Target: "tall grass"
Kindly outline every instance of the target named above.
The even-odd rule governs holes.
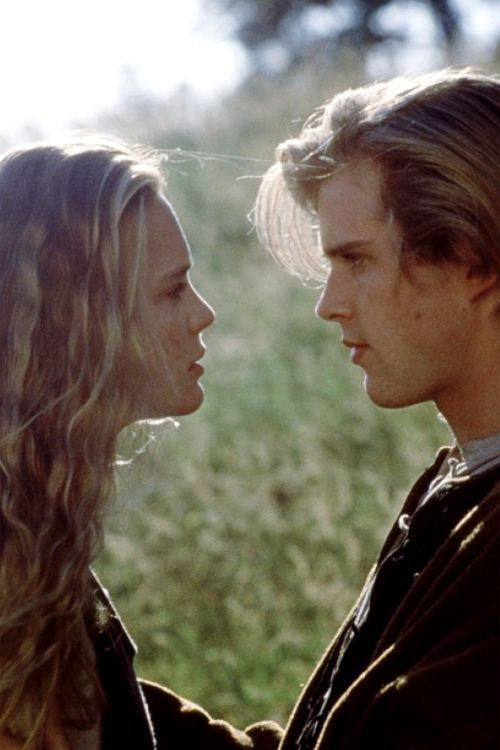
[[[157,427],[152,444],[118,472],[118,499],[109,513],[106,550],[96,566],[139,647],[136,670],[203,704],[208,710],[241,726],[264,717],[285,720],[304,680],[349,609],[410,482],[429,461],[448,434],[431,407],[418,407],[400,412],[380,410],[370,404],[363,391],[361,371],[353,367],[339,344],[339,331],[313,317],[316,292],[283,274],[258,248],[245,217],[252,203],[257,181],[238,177],[263,171],[277,141],[296,129],[290,112],[304,116],[312,109],[313,87],[298,81],[286,93],[252,89],[190,118],[191,126],[183,131],[178,122],[149,132],[148,139],[158,146],[225,155],[222,159],[185,158],[178,153],[171,158],[169,192],[194,247],[196,284],[218,311],[216,325],[206,334],[206,400],[200,412],[182,420],[180,427]],[[123,435],[121,453],[131,457],[141,438],[134,426]],[[325,98],[317,89],[314,105]]]

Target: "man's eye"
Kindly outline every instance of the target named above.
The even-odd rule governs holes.
[[[364,255],[357,253],[346,253],[342,255],[343,260],[350,266],[355,267],[360,266],[366,259]]]

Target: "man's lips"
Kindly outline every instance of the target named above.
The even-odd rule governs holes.
[[[348,348],[358,348],[367,347],[367,344],[363,343],[364,342],[348,339],[344,337],[342,339],[342,344]]]
[[[354,364],[358,364],[366,351],[369,348],[367,344],[357,341],[344,338],[342,340],[343,345],[351,350],[351,360]]]

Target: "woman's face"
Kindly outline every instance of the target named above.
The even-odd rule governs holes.
[[[199,381],[204,369],[199,363],[205,352],[201,334],[214,320],[214,312],[192,285],[189,275],[192,262],[188,245],[178,222],[168,202],[161,196],[146,200],[146,223],[147,237],[143,297],[145,309],[140,319],[147,321],[148,332],[158,344],[158,352],[150,355],[145,368],[131,368],[127,375],[137,373],[131,377],[134,419],[158,418],[189,414],[198,409],[203,400],[203,389]]]

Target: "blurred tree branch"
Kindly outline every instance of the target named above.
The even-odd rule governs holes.
[[[388,8],[409,5],[398,0],[296,0],[276,0],[272,2],[255,0],[203,0],[207,11],[214,11],[231,19],[233,34],[246,49],[256,68],[266,69],[269,48],[272,44],[275,51],[281,51],[283,60],[282,68],[291,68],[302,59],[319,51],[333,59],[341,46],[349,45],[368,49],[393,41],[405,42],[407,35],[379,23],[381,11]],[[443,45],[450,49],[461,33],[460,17],[451,0],[421,0],[420,5],[427,6]],[[323,11],[320,23],[309,23],[315,11]],[[412,33],[408,27],[408,36]]]

